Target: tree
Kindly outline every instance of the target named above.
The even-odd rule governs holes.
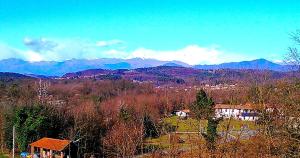
[[[86,153],[91,153],[89,154],[98,153],[100,154],[103,149],[103,147],[102,143],[106,128],[104,122],[102,112],[95,109],[92,110],[94,111],[85,110],[81,110],[81,112],[79,113],[75,113],[73,114],[74,122],[73,126],[70,128],[70,132],[68,132],[68,138],[71,140],[78,140],[79,145],[78,146],[79,154]]]
[[[146,115],[146,117],[145,115],[143,121],[144,131],[144,135],[147,139],[149,137],[154,138],[159,136],[159,134],[154,122],[153,121],[150,116]]]
[[[27,149],[29,143],[35,140],[46,136],[51,137],[57,137],[60,132],[62,131],[62,127],[61,122],[56,114],[56,112],[49,108],[45,106],[41,105],[33,105],[31,106],[24,106],[16,107],[12,114],[13,115],[8,115],[6,118],[5,125],[6,123],[5,128],[8,132],[6,132],[8,135],[11,130],[12,126],[15,126],[17,135],[16,140],[19,150],[24,151]],[[7,139],[8,139],[12,136],[8,136]],[[5,141],[9,142],[10,140]],[[11,146],[10,144],[7,145]]]
[[[10,109],[10,111],[6,110],[8,111],[5,111],[4,118],[3,131],[4,129],[4,139],[5,147],[9,149],[12,149],[12,144],[13,146],[11,139],[12,141],[13,134],[12,136],[13,128],[12,130],[13,124],[13,113]]]
[[[288,81],[280,81],[274,84],[270,85],[258,85],[256,91],[250,92],[250,96],[253,95],[258,99],[256,103],[258,109],[259,119],[255,122],[259,127],[259,131],[257,135],[260,142],[256,142],[252,144],[259,145],[261,142],[261,146],[256,148],[257,152],[264,151],[262,152],[270,157],[276,156],[281,157],[300,157],[300,132],[299,127],[300,123],[299,119],[300,113],[300,101],[299,97],[300,95],[300,90],[299,81],[295,80],[297,81],[292,82]]]
[[[142,142],[142,137],[143,137],[140,132],[141,131],[143,127],[132,122],[118,122],[120,123],[116,123],[108,133],[104,140],[105,150],[108,157],[124,157],[122,158],[129,157],[133,157],[137,151],[138,148]]]
[[[289,47],[288,49],[288,53],[286,54],[285,61],[286,63],[291,65],[297,68],[298,71],[300,71],[300,56],[297,46],[293,47]],[[296,45],[300,46],[300,30],[297,30],[297,31],[291,34],[291,38],[295,41]]]
[[[212,151],[213,150],[215,149],[215,143],[217,136],[217,127],[219,123],[220,119],[215,118],[214,108],[214,103],[212,99],[213,98],[208,97],[206,93],[202,88],[197,94],[196,97],[196,101],[191,107],[191,109],[195,115],[198,120],[201,121],[201,118],[202,119],[206,119],[208,120],[208,124],[206,133],[202,133],[207,143],[207,148]],[[199,125],[201,129],[201,122],[200,121]]]
[[[122,105],[119,112],[119,116],[120,120],[127,122],[127,121],[131,121],[133,118],[132,114],[132,110],[131,108],[131,112],[129,108]]]
[[[215,146],[217,135],[218,137],[217,131],[217,127],[221,119],[222,118],[219,118],[209,117],[208,120],[207,132],[206,133],[202,133],[202,134],[204,137],[206,141],[207,147],[208,149],[212,151],[215,150]]]
[[[213,109],[214,103],[212,99],[213,98],[208,97],[206,93],[202,88],[201,90],[197,92],[196,97],[196,101],[192,104],[190,108],[191,110],[194,114],[197,120],[199,120],[199,130],[201,130],[201,119],[207,119],[215,114]]]

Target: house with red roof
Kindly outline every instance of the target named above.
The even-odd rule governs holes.
[[[251,104],[238,105],[220,104],[216,104],[214,108],[216,117],[231,118],[242,120],[254,121],[258,119],[258,111],[257,113],[258,108],[255,107]]]
[[[71,142],[73,141],[67,140],[57,139],[44,137],[44,138],[38,140],[30,144],[29,144],[31,148],[31,154],[33,158],[35,154],[36,155],[39,155],[40,158],[51,158],[55,157],[60,158],[70,157],[75,158],[77,157],[77,152],[76,146]]]

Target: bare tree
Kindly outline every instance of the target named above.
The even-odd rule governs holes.
[[[300,30],[295,31],[297,32],[291,33],[291,37],[294,42],[295,42],[296,46],[292,47],[290,47],[288,48],[288,52],[285,57],[285,63],[286,63],[293,66],[293,70],[295,67],[299,72],[300,70],[300,54],[297,48],[300,44]]]
[[[104,143],[106,149],[105,150],[108,156],[111,157],[124,157],[122,158],[128,157],[132,157],[136,154],[137,150],[141,143],[143,135],[140,133],[142,126],[134,124],[135,123],[117,123],[117,124],[113,126],[111,130],[105,138]]]

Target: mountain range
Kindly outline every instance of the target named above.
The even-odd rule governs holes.
[[[190,67],[196,69],[212,70],[221,69],[245,69],[264,70],[283,71],[283,72],[291,70],[291,66],[278,64],[264,59],[260,59],[249,61],[235,62],[225,63],[213,65],[194,65],[194,66],[178,61],[163,61],[152,59],[133,58],[129,59],[105,58],[89,60],[85,59],[75,59],[63,61],[49,61],[31,62],[18,59],[11,58],[9,59],[0,60],[0,72],[10,72],[31,75],[57,76],[62,76],[67,73],[77,72],[86,70],[91,69],[104,69],[108,70],[127,69],[147,68],[161,66],[184,67]]]

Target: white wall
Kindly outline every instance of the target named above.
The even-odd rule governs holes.
[[[235,119],[246,120],[253,121],[257,119],[257,116],[253,117],[254,116],[247,116],[243,117],[242,114],[243,113],[249,113],[254,112],[253,110],[241,109],[215,109],[215,111],[216,117],[220,117],[229,118],[231,117]]]
[[[183,117],[187,117],[189,115],[185,112],[181,111],[177,111],[176,114],[178,116]]]

